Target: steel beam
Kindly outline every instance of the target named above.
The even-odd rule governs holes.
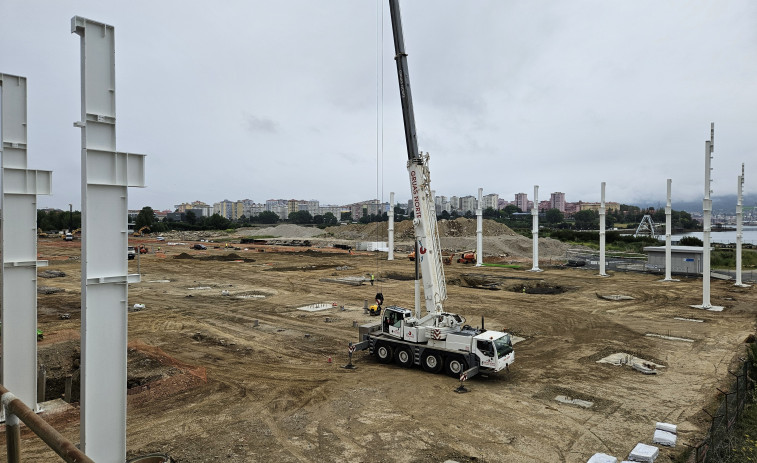
[[[47,261],[37,261],[37,194],[51,194],[51,171],[27,170],[27,81],[25,77],[0,74],[0,100],[2,104],[2,112],[0,132],[2,159],[2,201],[0,205],[2,212],[2,295],[2,382],[17,393],[19,398],[29,404],[37,404],[37,267],[47,265]],[[36,411],[40,408],[34,405]]]
[[[128,187],[144,187],[144,155],[116,152],[115,71],[115,46],[113,26],[76,16],[72,18],[71,32],[80,35],[81,55],[81,120],[73,125],[81,128],[82,208],[82,319],[81,418],[80,435],[82,450],[95,461],[106,463],[123,463],[126,455],[126,387],[128,283],[140,281],[139,275],[129,275],[126,256],[128,241]]]

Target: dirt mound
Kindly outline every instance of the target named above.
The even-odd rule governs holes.
[[[174,259],[193,259],[193,256],[192,256],[187,253],[183,252],[176,256],[174,256]]]
[[[515,232],[507,226],[486,218],[482,223],[484,256],[495,256],[515,258],[528,258],[532,256],[532,240]],[[476,219],[459,218],[454,220],[438,220],[438,227],[441,245],[444,251],[456,252],[476,250]],[[380,223],[356,224],[329,227],[324,230],[328,236],[335,239],[363,241],[388,241],[387,222]],[[402,252],[411,252],[414,230],[412,221],[407,220],[395,223],[395,248]],[[541,238],[539,242],[540,259],[564,259],[569,245],[549,238]]]
[[[314,237],[323,234],[324,231],[316,227],[308,227],[292,224],[281,224],[273,227],[259,228],[242,228],[235,231],[235,235],[248,236],[269,236],[285,238],[305,238]]]
[[[343,226],[328,227],[323,231],[337,239],[344,239],[368,241],[386,241],[388,236],[388,223],[383,221],[378,223],[341,225]],[[458,218],[454,220],[441,220],[437,222],[440,238],[451,237],[476,237],[476,219]],[[483,235],[488,236],[516,236],[515,232],[505,225],[491,220],[483,220]],[[395,222],[395,240],[412,240],[414,235],[414,229],[411,219],[399,222]]]

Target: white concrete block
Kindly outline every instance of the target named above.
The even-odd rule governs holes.
[[[677,426],[673,424],[660,422],[656,422],[655,428],[661,430],[676,434],[677,432]]]
[[[617,458],[603,453],[595,453],[586,463],[617,463]]]
[[[649,463],[653,463],[659,454],[659,449],[656,447],[640,443],[638,443],[631,452],[628,457],[629,460],[639,462]]]
[[[667,446],[671,447],[675,447],[677,438],[677,435],[671,432],[665,431],[660,429],[656,429],[654,433],[653,439],[653,443]]]

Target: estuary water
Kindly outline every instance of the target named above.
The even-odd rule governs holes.
[[[736,238],[737,232],[735,231],[712,231],[710,235],[711,239],[711,242],[726,243],[736,243]],[[757,246],[757,226],[744,226],[742,233],[742,243],[749,243]],[[682,234],[677,234],[671,235],[672,241],[676,241],[685,236],[694,236],[700,239],[703,237],[703,232],[700,231],[696,232],[690,232]],[[662,236],[658,236],[658,238],[664,241],[665,237],[663,234]]]

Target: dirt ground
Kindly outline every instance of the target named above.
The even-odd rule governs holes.
[[[700,409],[712,406],[720,389],[728,390],[731,379],[728,371],[744,352],[744,340],[755,330],[755,288],[736,288],[729,282],[712,280],[712,304],[726,306],[722,313],[689,308],[702,302],[700,278],[661,283],[659,276],[635,273],[615,273],[603,278],[588,270],[542,266],[546,271],[536,274],[517,269],[445,265],[449,296],[446,309],[464,315],[470,324],[505,330],[526,339],[515,345],[516,359],[509,372],[468,380],[468,394],[456,394],[457,379],[379,363],[365,351],[354,355],[355,371],[341,368],[347,361],[347,342],[357,341],[358,329],[352,325],[376,321],[361,310],[381,290],[388,305],[413,306],[413,264],[403,254],[388,262],[385,254],[348,252],[336,249],[256,246],[240,249],[189,250],[190,243],[174,246],[144,238],[152,252],[128,263],[131,274],[141,270],[142,282],[130,285],[129,306],[144,304],[146,308],[129,313],[128,457],[163,451],[179,462],[445,462],[584,462],[597,451],[624,458],[638,442],[650,443],[656,420],[679,425],[679,445],[674,449],[662,448],[658,462],[667,463],[704,435],[708,416]],[[39,346],[40,362],[48,367],[48,398],[61,396],[51,385],[77,370],[80,320],[80,242],[40,240],[39,257],[51,261],[47,270],[61,270],[66,276],[39,279],[39,285],[66,290],[38,297],[39,325],[46,334]],[[661,365],[656,375],[644,375],[628,367],[595,362],[604,356],[621,351]],[[79,442],[78,408],[65,413],[43,415],[69,439]],[[60,461],[27,429],[22,434],[22,453],[40,462]],[[374,272],[377,286],[336,283],[334,279],[363,277]],[[500,282],[496,290],[479,289],[468,284],[475,278]],[[555,401],[558,395],[594,402],[590,408]],[[540,294],[531,288],[557,285],[566,291],[558,294]],[[314,303],[326,303],[326,310],[310,312],[297,309]],[[635,299],[611,301],[597,295],[628,295]],[[649,333],[687,339],[692,342],[653,337]]]

